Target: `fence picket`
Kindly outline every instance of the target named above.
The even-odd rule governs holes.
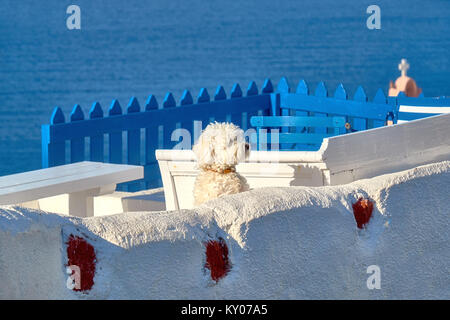
[[[114,128],[110,128],[113,130],[109,134],[109,162],[112,163],[120,164],[123,162],[122,155],[123,151],[122,138],[122,130],[114,130]],[[122,115],[122,110],[120,105],[117,100],[113,100],[108,111],[108,116],[111,117]]]
[[[159,168],[155,155],[155,150],[159,148],[159,126],[145,126],[145,161],[144,172],[145,188],[155,188],[163,184],[162,183]],[[155,96],[151,94],[146,101],[145,112],[151,111],[160,109]]]
[[[141,143],[140,134],[140,129],[135,129],[127,131],[127,158],[128,164],[136,165],[140,165],[140,141]],[[138,101],[136,97],[132,97],[129,102],[127,109],[128,114],[140,112],[140,106]]]
[[[258,93],[258,89],[256,84],[255,81],[251,81],[248,86],[246,94],[247,96],[251,96],[259,94]]]
[[[375,96],[373,100],[374,103],[385,104],[387,103],[387,101],[386,97],[383,92],[381,88],[380,87],[377,91]],[[374,120],[373,122],[373,126],[376,127],[380,127],[385,125],[385,121]]]
[[[214,95],[214,100],[217,101],[222,100],[226,100],[227,96],[226,97],[226,93],[223,87],[224,86],[220,86],[222,85],[218,86]]]
[[[290,86],[287,79],[288,78],[282,77],[279,82],[277,86],[277,90],[276,91],[280,93],[289,93],[290,91]],[[284,108],[281,108],[280,111],[281,116],[287,116],[292,115],[292,111],[288,109]],[[292,128],[284,127],[282,127],[280,132],[283,133],[287,133],[292,131]],[[280,148],[283,149],[288,149],[294,145],[288,144],[280,144]]]
[[[301,80],[300,80],[296,89],[296,93],[300,94],[309,95],[309,89],[307,84],[305,80],[303,79]]]
[[[321,82],[323,81],[319,82],[316,88],[315,92],[315,96],[318,97],[326,97],[328,96],[328,92],[324,83],[325,82]]]
[[[141,154],[141,140],[140,127],[135,129],[127,131],[127,163],[133,165],[140,165],[141,162],[140,158]],[[140,113],[140,106],[138,101],[136,97],[132,97],[129,102],[127,109],[127,114],[136,113]],[[130,192],[133,192],[139,190],[141,186],[141,181],[129,183],[125,184],[125,189]]]
[[[354,117],[350,123],[352,129],[358,131],[365,130],[369,128],[369,120],[365,118]],[[367,102],[367,97],[365,93],[363,88],[359,85],[353,97],[353,101],[365,102],[363,103]]]
[[[93,161],[104,162],[104,137],[102,133],[98,135],[93,135],[89,136],[90,144],[90,160]],[[98,102],[94,102],[89,113],[89,119],[96,119],[103,118],[103,111],[100,104]]]
[[[147,111],[152,110],[159,109],[159,106],[155,96],[151,94],[148,98],[146,102],[145,109]]]
[[[79,137],[70,140],[70,162],[73,163],[83,161],[85,158],[85,138],[83,137]],[[70,115],[70,122],[81,121],[85,120],[84,119],[84,114],[79,104],[76,104],[73,109]]]
[[[334,98],[342,100],[347,100],[348,98],[348,96],[345,89],[344,90],[343,84],[339,84],[336,89],[334,94]],[[327,132],[329,133],[340,134],[345,134],[347,129],[340,127],[337,128],[328,128]],[[332,113],[328,115],[330,116],[334,116],[335,114]],[[350,120],[348,118],[348,117],[345,117],[346,121]]]
[[[342,84],[339,84],[336,89],[334,95],[335,98],[338,99],[347,100],[348,97],[346,91],[343,86]]]
[[[261,93],[272,93],[274,91],[272,82],[271,81],[269,78],[266,78],[263,84],[262,88]]]
[[[314,94],[316,97],[325,98],[328,96],[328,92],[325,86],[324,82],[320,81],[317,86]],[[315,134],[316,133],[323,134],[327,133],[328,129],[329,128],[321,127],[315,127],[317,128],[313,128]],[[327,113],[323,112],[313,112],[315,113],[309,115],[313,115],[316,117],[327,117],[328,115]],[[319,106],[320,104],[320,109],[326,110],[327,109],[326,102],[324,102],[320,101]]]
[[[196,120],[195,118],[196,121],[201,121],[202,130],[206,128],[207,125],[215,120],[216,120],[212,113],[199,116]],[[206,88],[201,88],[199,93],[197,97],[197,102],[198,104],[202,103],[206,103],[205,104],[210,102],[210,96]]]
[[[244,131],[248,129],[249,127],[250,126],[246,123],[250,121],[250,120],[247,113],[242,112],[236,113],[232,114],[231,119],[231,123],[232,121],[235,125],[236,124],[242,123],[241,127]],[[247,90],[247,97],[249,96],[253,96],[258,95],[258,88],[255,81],[252,80],[248,85]],[[268,87],[273,85],[272,84],[269,79],[266,79],[265,86],[267,86],[267,90],[272,90]]]
[[[248,127],[242,125],[243,114],[243,110],[238,110],[236,111],[226,115],[225,121],[227,122],[231,122],[241,127],[241,128]],[[243,97],[243,93],[241,88],[239,84],[235,83],[232,88],[230,96],[231,96],[231,99]],[[255,82],[251,81],[249,84],[246,92],[247,96],[254,96],[258,94],[258,90]]]
[[[297,94],[308,95],[309,93],[308,85],[304,79],[300,80],[297,86],[296,91]],[[315,128],[307,127],[303,127],[301,128],[300,127],[296,128],[291,132],[302,133],[306,132],[309,133],[313,133],[314,129]],[[305,144],[298,144],[295,146],[297,150],[307,150],[311,148],[311,145]],[[294,115],[299,116],[307,116],[310,114],[306,111],[298,110],[292,110],[294,111]]]
[[[290,87],[286,77],[282,77],[279,82],[277,88],[277,92],[284,93],[289,93],[290,91]]]
[[[238,98],[242,97],[242,90],[239,84],[240,83],[235,83],[232,88],[231,91],[231,95],[230,93],[231,98]]]
[[[42,141],[42,164],[43,168],[55,166],[65,164],[65,142],[52,142],[52,134],[51,130],[52,126],[65,123],[65,118],[63,113],[60,107],[55,107],[52,113],[49,125],[43,125],[41,129]]]
[[[182,121],[177,124],[177,128],[183,129],[189,131],[190,139],[189,144],[189,148],[191,148],[193,141],[192,142],[193,132],[193,121],[191,120],[185,120],[187,121]],[[185,90],[180,101],[180,106],[185,105],[189,105],[193,104],[193,99],[191,94],[189,90]],[[187,149],[184,147],[186,142],[184,140],[187,137],[183,136],[182,137],[183,140],[180,146],[181,149]],[[184,132],[180,132],[181,135]]]
[[[193,104],[193,99],[191,94],[189,90],[184,90],[184,91],[180,100],[180,105],[189,105]]]
[[[170,92],[168,92],[165,97],[163,101],[163,108],[171,108],[176,106],[176,102],[174,98],[172,93]]]
[[[201,88],[201,89],[197,98],[197,103],[205,103],[210,101],[210,97],[208,92],[206,88]]]
[[[172,133],[176,128],[176,122],[169,122],[167,121],[163,123],[163,148],[167,149],[171,149],[175,146],[175,142],[171,140],[172,134]],[[177,107],[176,106],[176,102],[171,92],[168,92],[165,97],[163,101],[163,107],[164,109]]]

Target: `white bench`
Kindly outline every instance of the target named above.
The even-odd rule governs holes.
[[[92,162],[86,161],[75,163],[0,177],[0,205],[17,204],[38,200],[39,208],[46,211],[68,214],[81,217],[88,217],[94,215],[93,197],[114,192],[117,184],[143,178],[144,171],[142,166],[138,166]]]

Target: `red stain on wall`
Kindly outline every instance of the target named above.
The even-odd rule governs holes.
[[[229,271],[231,267],[230,262],[228,256],[228,248],[224,240],[221,238],[218,240],[213,240],[209,241],[205,244],[206,248],[206,260],[205,267],[209,269],[211,273],[211,277],[214,281],[218,282],[218,280],[224,277]]]
[[[96,257],[94,247],[81,237],[70,235],[68,240],[67,245],[68,266],[73,265],[77,265],[80,269],[80,288],[75,288],[72,290],[79,291],[83,291],[90,290],[94,283],[94,278],[96,266]]]
[[[357,227],[360,229],[364,228],[365,226],[369,221],[371,217],[373,209],[373,204],[370,200],[366,199],[360,198],[356,203],[352,204],[354,216],[357,223]]]

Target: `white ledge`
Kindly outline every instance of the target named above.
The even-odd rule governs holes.
[[[272,162],[287,163],[294,163],[298,162],[307,163],[313,163],[322,162],[323,158],[322,156],[323,152],[320,150],[318,151],[280,151],[276,152],[272,151],[251,151],[247,162],[274,163]],[[194,154],[191,150],[172,150],[160,149],[156,151],[156,157],[158,160],[175,161],[196,161],[196,158]]]

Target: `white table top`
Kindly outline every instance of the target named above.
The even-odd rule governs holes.
[[[79,192],[119,183],[131,181],[143,178],[144,174],[144,170],[142,166],[127,165],[85,161],[76,163],[37,170],[16,174],[0,177],[0,204],[12,204],[40,199],[46,197],[69,193]]]

